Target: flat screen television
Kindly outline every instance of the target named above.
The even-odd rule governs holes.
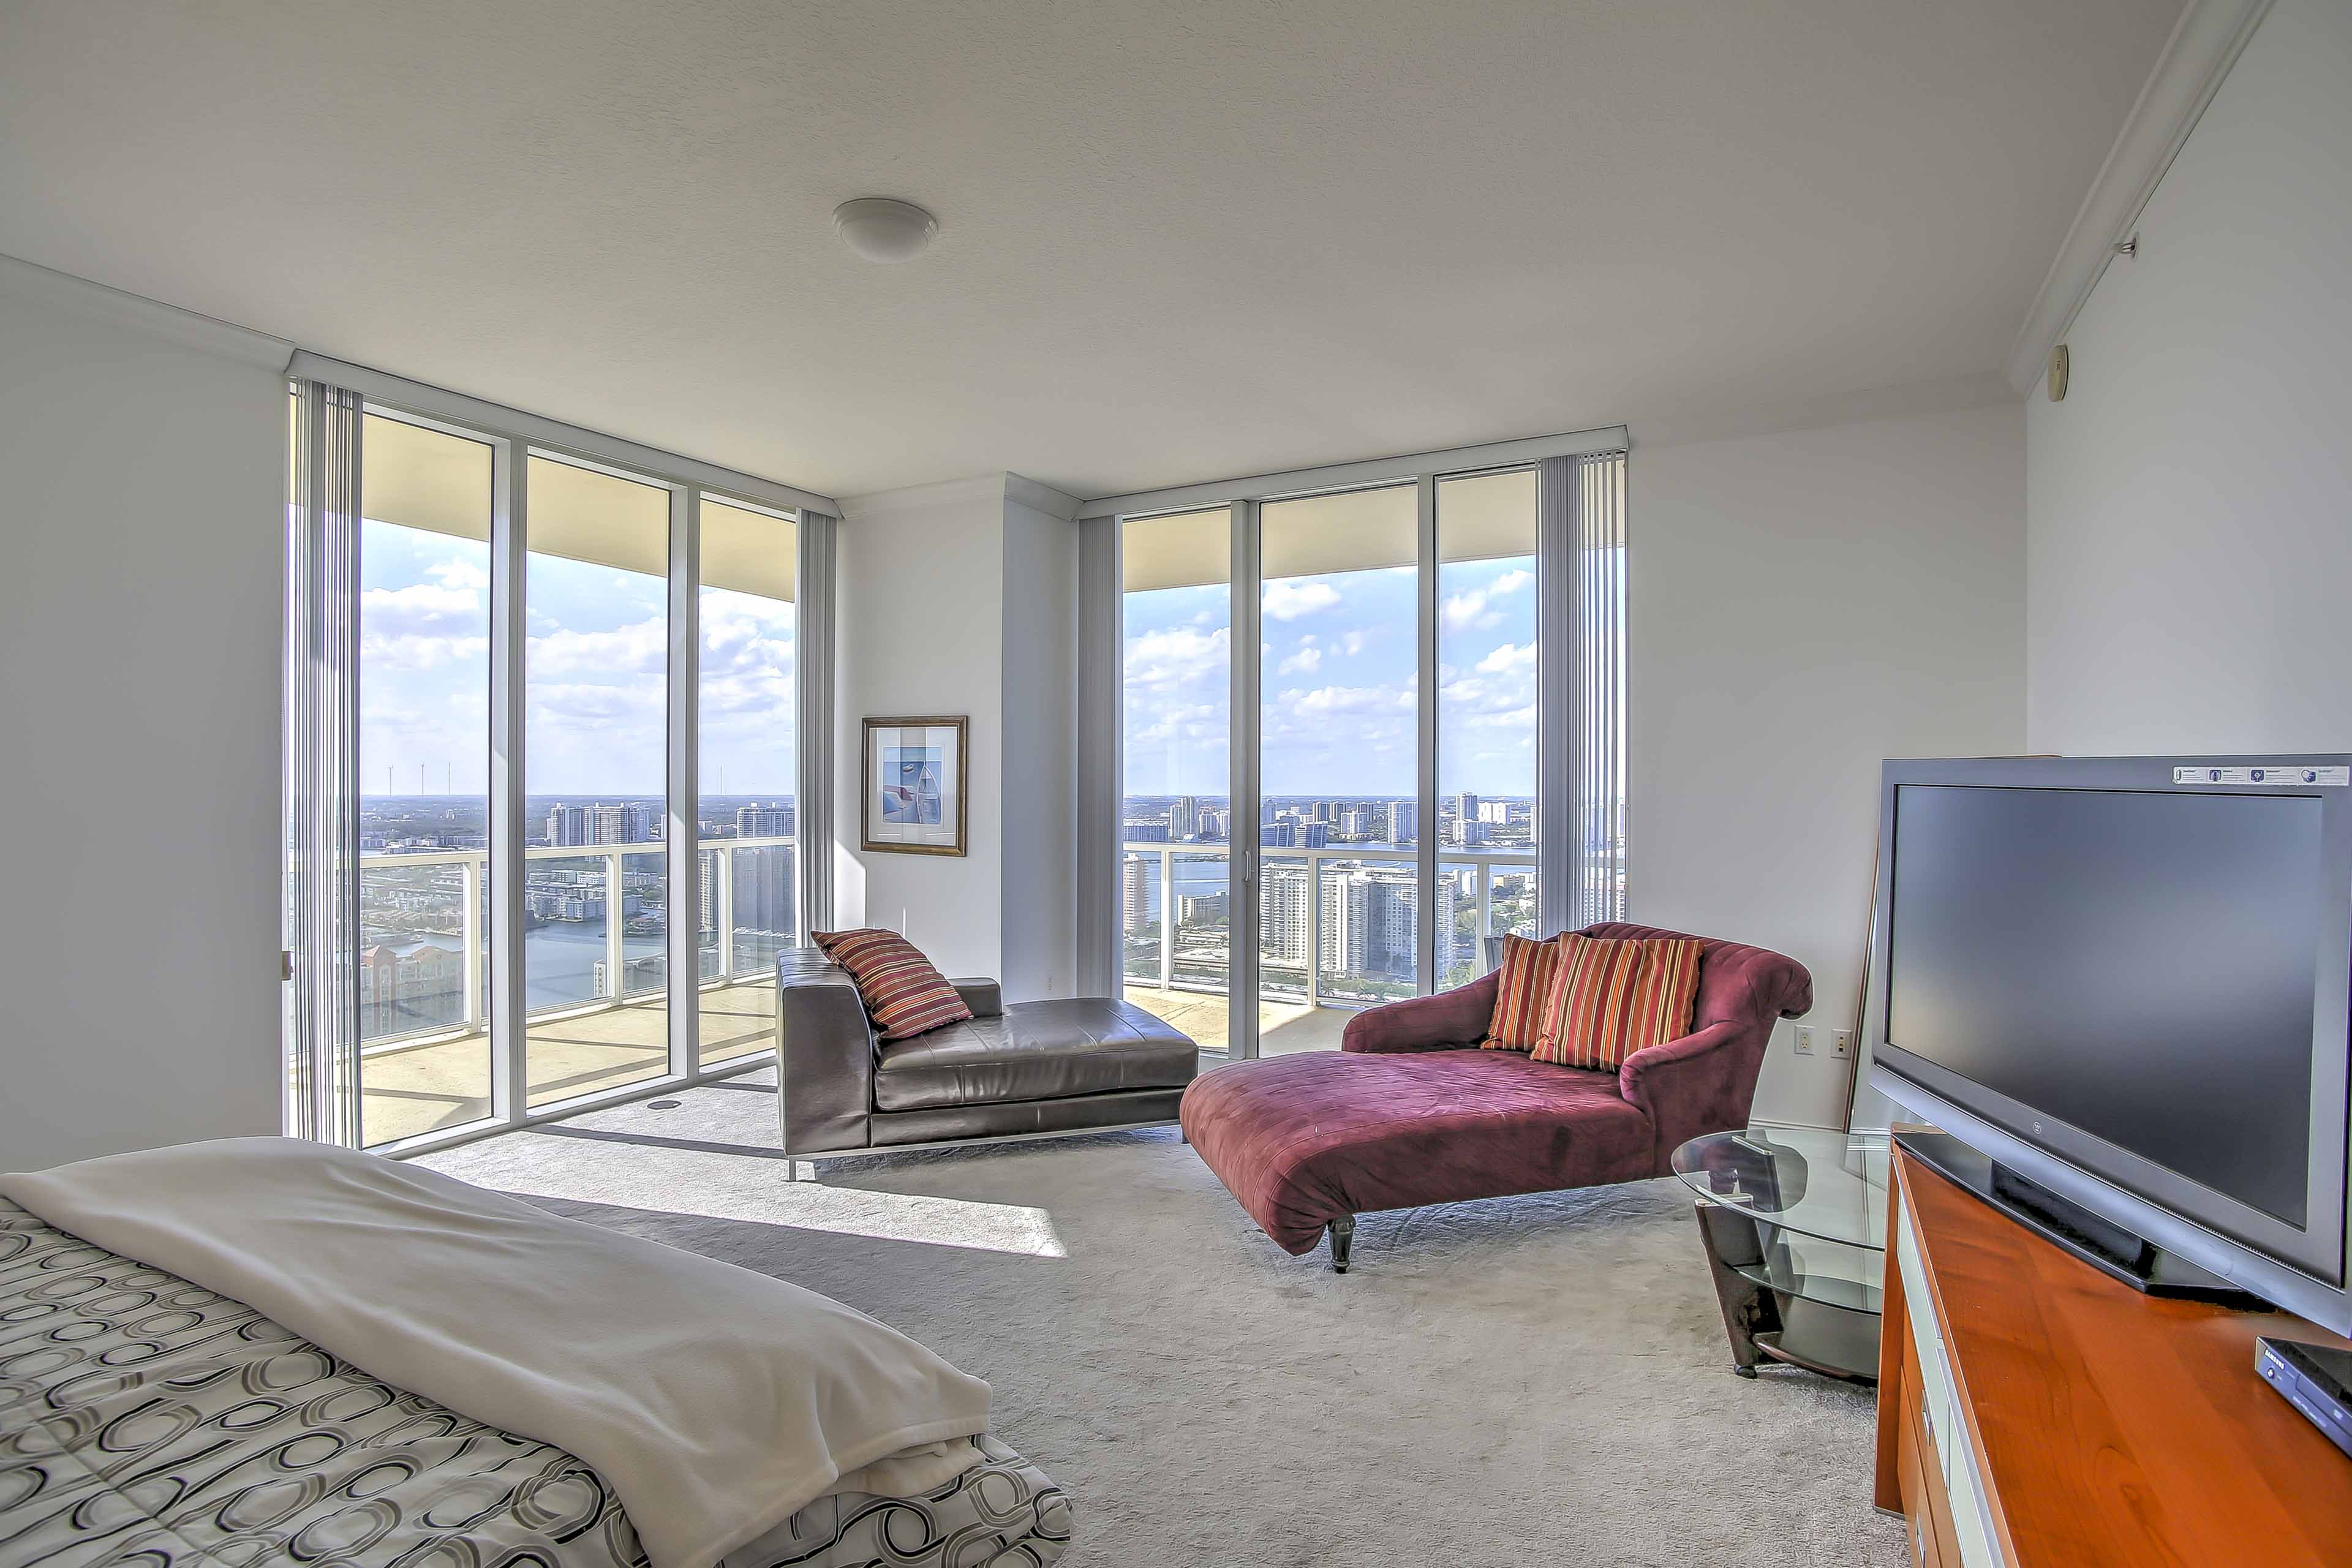
[[[2352,1333],[2352,1290],[2347,1290],[2347,1062],[2352,1035],[2352,753],[2253,758],[2014,759],[1887,762],[1883,768],[1877,892],[1864,1027],[1873,1086],[2018,1178],[2239,1289]]]

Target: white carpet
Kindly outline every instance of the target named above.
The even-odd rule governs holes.
[[[680,1093],[675,1110],[636,1104],[449,1151],[425,1162],[457,1175],[817,1289],[907,1331],[995,1387],[994,1428],[1073,1495],[1077,1535],[1066,1568],[1565,1564],[1895,1564],[1906,1559],[1903,1529],[1870,1507],[1871,1392],[1778,1368],[1751,1382],[1735,1377],[1689,1207],[1672,1181],[1368,1215],[1358,1224],[1355,1272],[1335,1277],[1323,1252],[1293,1259],[1263,1237],[1172,1129],[828,1163],[822,1184],[793,1183],[780,1156],[770,1073]]]

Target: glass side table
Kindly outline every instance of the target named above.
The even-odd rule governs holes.
[[[1685,1142],[1672,1156],[1673,1172],[1697,1195],[1696,1213],[1738,1374],[1753,1378],[1759,1356],[1853,1382],[1876,1382],[1886,1230],[1889,1145],[1886,1134],[1753,1126],[1744,1131],[1710,1134]]]

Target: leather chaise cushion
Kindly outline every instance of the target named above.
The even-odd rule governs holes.
[[[1183,1088],[1197,1071],[1197,1047],[1189,1037],[1139,1007],[1107,998],[1077,998],[1014,1004],[999,1016],[981,1017],[882,1046],[876,1066],[873,1094],[876,1111],[889,1112],[991,1103],[1049,1100],[1122,1090]]]

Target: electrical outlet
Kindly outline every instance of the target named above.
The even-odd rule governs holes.
[[[1812,1055],[1814,1051],[1813,1027],[1801,1025],[1792,1027],[1793,1050],[1796,1055]]]
[[[1831,1053],[1835,1058],[1849,1059],[1853,1057],[1854,1032],[1852,1028],[1834,1028],[1830,1031]]]

